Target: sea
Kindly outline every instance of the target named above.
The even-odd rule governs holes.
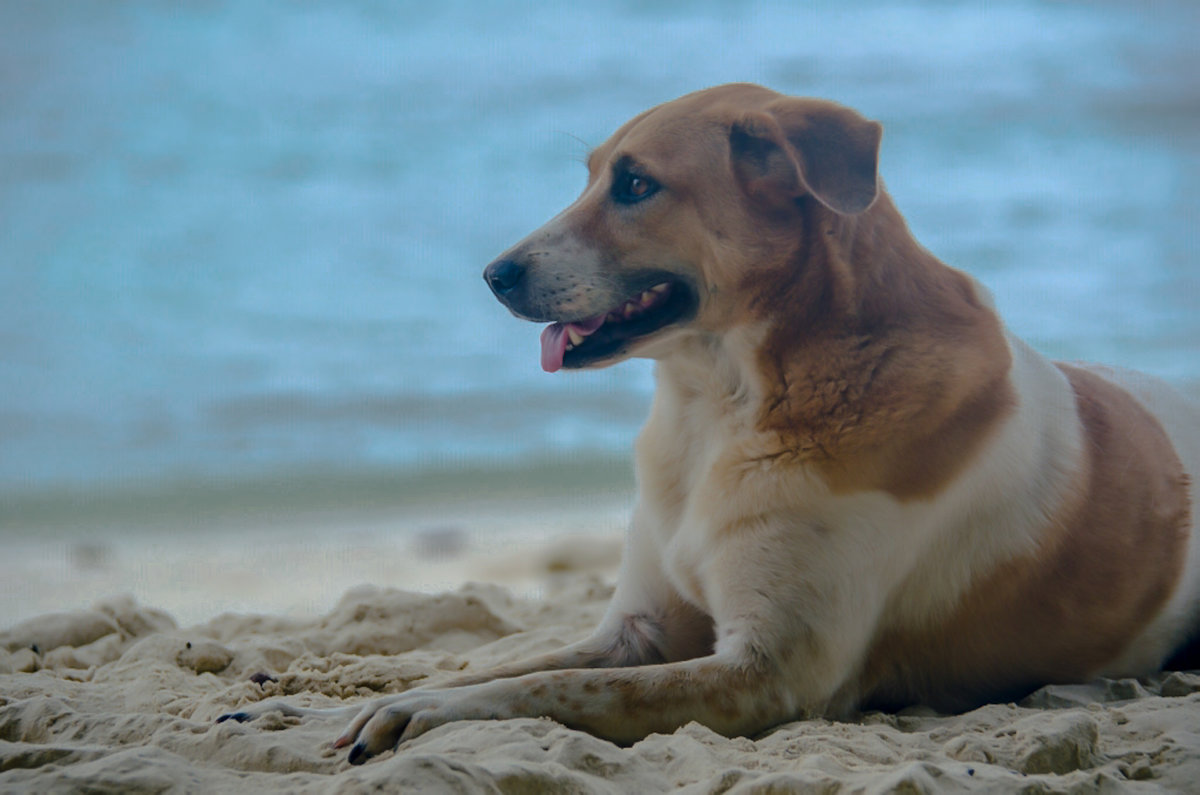
[[[523,490],[534,497],[629,484],[628,453],[653,391],[652,363],[635,360],[596,372],[546,374],[539,368],[538,327],[510,316],[491,296],[480,274],[491,259],[571,202],[583,186],[585,155],[621,123],[647,107],[713,84],[753,80],[787,93],[834,98],[885,124],[880,172],[916,237],[938,256],[986,284],[1010,327],[1050,357],[1102,361],[1142,369],[1200,393],[1200,5],[1191,0],[1061,2],[596,0],[587,3],[373,0],[103,2],[6,0],[0,4],[0,533],[137,515],[176,516],[214,505],[335,508]]]

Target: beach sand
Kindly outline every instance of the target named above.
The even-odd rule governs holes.
[[[849,722],[810,720],[789,723],[752,738],[724,738],[695,723],[623,748],[541,718],[448,724],[356,768],[328,746],[343,722],[271,715],[250,724],[214,723],[217,716],[261,699],[284,696],[314,707],[352,703],[548,650],[584,636],[601,616],[612,587],[623,507],[610,504],[589,513],[480,510],[449,523],[410,519],[402,533],[377,517],[331,535],[320,523],[162,542],[131,537],[88,546],[80,539],[43,542],[60,550],[40,568],[25,562],[20,604],[9,603],[0,634],[0,792],[666,792],[1195,792],[1200,784],[1200,674],[1173,672],[1146,678],[1044,688],[1018,704],[994,704],[960,715],[939,715],[924,709],[868,714]],[[96,596],[123,582],[132,594]],[[8,555],[8,575],[19,571],[20,555]]]

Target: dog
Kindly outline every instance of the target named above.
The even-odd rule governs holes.
[[[830,101],[789,97],[752,84],[732,84],[692,93],[635,116],[587,158],[588,183],[578,200],[485,268],[485,280],[500,301],[518,318],[542,323],[541,364],[546,371],[608,366],[632,356],[656,359],[656,394],[636,447],[638,497],[611,606],[593,635],[554,654],[374,701],[361,710],[335,742],[355,764],[450,721],[542,716],[623,744],[697,721],[724,735],[755,735],[786,721],[922,703],[947,712],[1017,697],[1044,684],[1153,673],[1175,654],[1196,655],[1200,618],[1200,542],[1193,482],[1200,467],[1200,408],[1148,375],[1093,366],[1049,362],[1005,329],[986,291],[970,277],[945,265],[917,243],[876,175],[882,126]],[[242,721],[276,708],[300,716],[315,712],[268,701],[231,717]]]

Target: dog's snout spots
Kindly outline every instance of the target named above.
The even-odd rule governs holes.
[[[518,286],[525,274],[525,267],[515,261],[506,259],[494,262],[485,269],[484,277],[493,292],[499,296],[509,293]]]

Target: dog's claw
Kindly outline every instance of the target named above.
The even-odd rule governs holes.
[[[349,763],[355,765],[360,765],[364,763],[368,756],[365,742],[360,741],[354,745],[349,753],[348,758]]]
[[[221,723],[228,720],[232,720],[239,723],[243,723],[252,719],[252,717],[249,713],[243,712],[236,712],[232,713],[227,713],[222,715],[217,718],[216,722]]]

